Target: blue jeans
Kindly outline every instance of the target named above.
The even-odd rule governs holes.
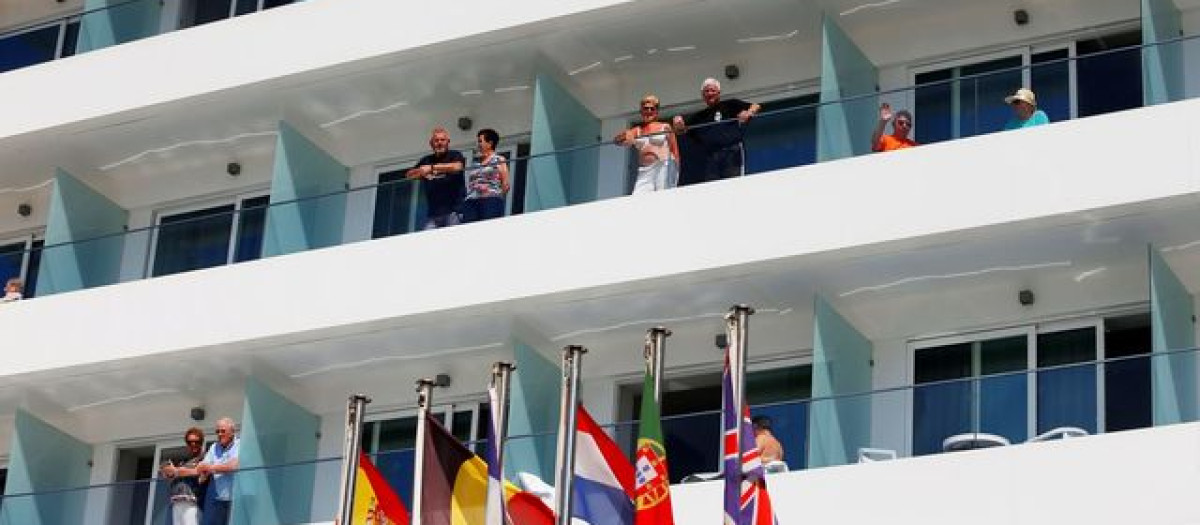
[[[503,217],[506,203],[504,197],[498,196],[490,196],[492,197],[474,198],[466,199],[463,204],[462,223],[476,222],[484,220]]]
[[[219,500],[211,493],[216,491],[211,491],[206,498],[201,515],[201,525],[226,525],[229,523],[230,511],[230,501]]]

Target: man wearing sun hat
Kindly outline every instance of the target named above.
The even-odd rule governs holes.
[[[1032,90],[1025,88],[1020,88],[1012,95],[1005,98],[1005,102],[1013,108],[1014,115],[1005,126],[1004,130],[1012,130],[1037,126],[1050,123],[1048,117],[1042,110],[1037,109],[1036,98]]]

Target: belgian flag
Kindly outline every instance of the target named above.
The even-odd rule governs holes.
[[[433,416],[427,416],[422,467],[421,510],[421,525],[484,525],[488,476],[486,462],[474,454],[449,433]]]
[[[351,525],[409,525],[410,515],[401,501],[367,456],[360,452],[355,487]]]

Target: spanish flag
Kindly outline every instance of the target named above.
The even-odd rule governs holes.
[[[360,452],[356,479],[352,518],[352,525],[409,525],[410,515],[401,501],[367,456]]]
[[[421,509],[421,525],[484,525],[488,476],[486,463],[458,441],[433,416],[427,416],[422,466]]]

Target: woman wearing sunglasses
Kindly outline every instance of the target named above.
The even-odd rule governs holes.
[[[633,147],[638,153],[638,174],[632,193],[636,194],[676,187],[678,182],[680,166],[678,148],[674,132],[669,124],[658,120],[660,101],[656,96],[651,94],[642,98],[640,105],[641,123],[618,134],[613,140],[616,145]]]

